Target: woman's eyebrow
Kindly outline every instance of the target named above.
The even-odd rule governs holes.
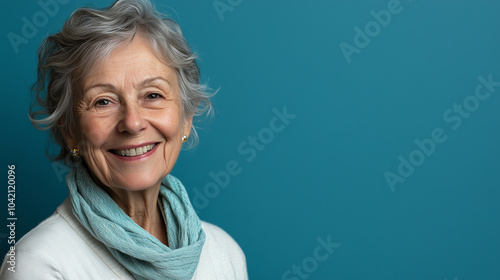
[[[171,85],[171,83],[166,79],[160,76],[156,76],[158,77],[154,77],[146,79],[139,84],[139,87],[144,87],[153,84],[158,81],[162,81],[166,82],[170,87]]]
[[[95,84],[84,88],[83,92],[84,94],[90,90],[94,88],[99,87],[104,89],[113,91],[117,89],[116,88],[114,85],[107,83],[98,83],[100,84]]]

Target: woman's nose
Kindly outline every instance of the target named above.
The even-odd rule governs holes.
[[[126,132],[130,134],[136,134],[145,129],[148,123],[144,117],[140,107],[136,105],[127,105],[123,107],[118,125],[118,131],[122,133]]]

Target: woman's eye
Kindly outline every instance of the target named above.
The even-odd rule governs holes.
[[[98,100],[95,104],[95,105],[100,106],[106,106],[110,104],[110,101],[105,99],[100,99],[102,100]]]
[[[157,99],[161,97],[162,96],[158,93],[151,93],[147,95],[147,99]]]

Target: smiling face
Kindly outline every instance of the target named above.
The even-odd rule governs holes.
[[[98,184],[113,188],[132,191],[144,190],[159,185],[162,178],[168,174],[174,166],[182,145],[182,136],[190,134],[192,119],[183,118],[177,77],[175,69],[165,64],[155,56],[154,52],[144,38],[138,34],[133,40],[115,49],[105,61],[99,65],[83,80],[81,93],[75,107],[77,126],[72,132],[63,131],[66,143],[71,148],[78,147],[82,156]]]

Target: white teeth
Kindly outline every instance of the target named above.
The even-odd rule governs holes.
[[[117,155],[126,156],[138,156],[143,154],[151,150],[155,147],[156,144],[150,144],[152,145],[148,145],[134,149],[118,150],[114,150],[114,151]]]

